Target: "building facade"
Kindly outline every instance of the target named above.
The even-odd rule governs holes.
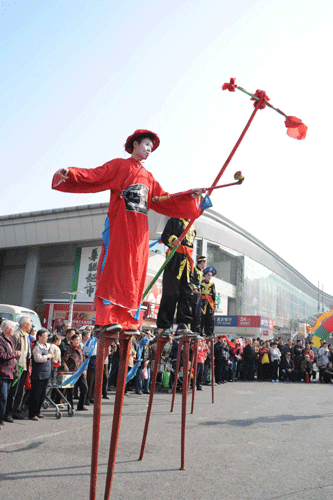
[[[101,236],[108,206],[104,203],[0,217],[0,303],[21,305],[37,311],[47,327],[64,319],[68,310],[69,292],[79,291],[76,297],[74,315],[77,326],[91,321],[94,315],[93,306],[97,263],[102,243]],[[195,223],[197,234],[195,246],[195,255],[207,255],[208,264],[217,268],[217,275],[214,279],[218,294],[217,316],[258,317],[264,318],[261,322],[266,325],[266,319],[276,331],[283,329],[295,330],[302,319],[333,307],[333,297],[318,289],[296,270],[261,242],[241,228],[209,208]],[[154,326],[161,295],[161,277],[147,296],[142,312],[144,324]],[[165,246],[156,244],[150,252],[146,284],[148,284],[164,261]],[[158,240],[168,219],[150,210],[149,215],[150,242]]]

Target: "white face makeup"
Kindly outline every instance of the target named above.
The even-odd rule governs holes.
[[[153,145],[153,144],[152,140],[148,138],[144,138],[139,145],[138,141],[134,141],[133,144],[133,150],[132,157],[133,157],[137,160],[146,160],[152,151]]]

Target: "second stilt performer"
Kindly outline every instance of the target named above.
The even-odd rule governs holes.
[[[178,238],[189,223],[187,219],[170,218],[167,223],[162,234],[161,239],[164,244],[169,247],[168,253],[173,246],[178,246],[177,250],[164,270],[162,296],[157,321],[157,327],[166,330],[172,328],[176,312],[176,322],[178,325],[178,330],[183,330],[189,328],[192,321],[193,279],[193,269],[194,265],[192,256],[193,252],[193,246],[196,233],[194,226],[191,227],[181,243]]]

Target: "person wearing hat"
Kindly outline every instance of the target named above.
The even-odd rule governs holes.
[[[72,167],[59,170],[53,177],[52,188],[62,192],[81,193],[90,193],[110,190],[111,194],[105,231],[103,233],[103,244],[98,266],[95,297],[96,311],[95,328],[97,332],[101,326],[111,332],[136,330],[141,321],[134,317],[140,306],[144,289],[147,271],[149,248],[148,210],[152,209],[156,212],[174,217],[198,218],[200,208],[196,199],[201,194],[200,190],[193,196],[187,194],[177,199],[177,204],[171,199],[155,203],[152,198],[168,195],[154,178],[152,174],[143,167],[143,163],[160,144],[160,139],[154,132],[142,129],[136,131],[126,139],[125,150],[131,155],[128,159],[116,158],[97,168],[89,169]]]
[[[207,257],[202,255],[197,258],[197,264],[194,268],[193,273],[193,288],[192,311],[193,317],[191,327],[192,331],[200,331],[201,313],[201,295],[200,297],[201,284],[203,280],[203,271],[206,267],[207,263]]]
[[[195,290],[198,294],[199,292],[199,288],[203,280],[203,271],[206,267],[207,263],[207,257],[202,255],[197,258],[197,264],[194,268],[193,272],[193,276],[194,292]]]
[[[162,296],[158,313],[157,322],[157,327],[165,331],[172,327],[176,310],[177,308],[176,319],[178,326],[177,331],[183,331],[189,328],[192,320],[193,275],[192,274],[194,265],[192,256],[194,240],[196,235],[196,231],[193,225],[187,233],[184,239],[180,242],[178,238],[182,233],[189,223],[189,219],[170,218],[167,223],[161,236],[161,240],[168,248],[166,255],[167,257],[173,246],[177,246],[177,250],[165,268],[163,276],[163,285]]]
[[[208,267],[203,270],[203,274],[204,278],[201,284],[202,304],[201,331],[205,333],[208,338],[214,338],[214,315],[216,307],[216,295],[215,284],[211,280],[212,277],[216,275],[216,269],[213,267]]]

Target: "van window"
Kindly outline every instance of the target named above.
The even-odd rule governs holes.
[[[7,312],[4,312],[0,313],[1,318],[4,320],[6,319],[7,320],[15,321],[14,316],[12,313]]]

